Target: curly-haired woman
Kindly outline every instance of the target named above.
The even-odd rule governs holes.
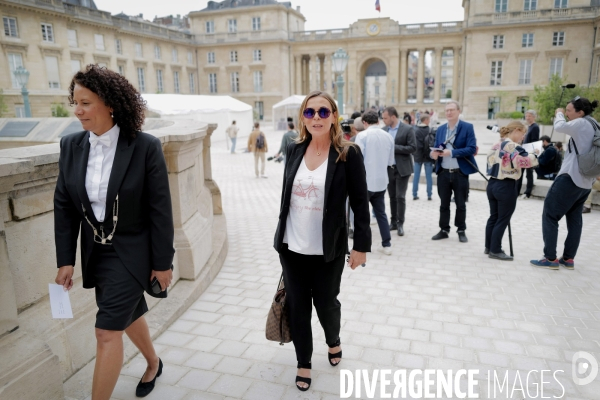
[[[279,222],[274,241],[274,247],[279,252],[286,292],[286,303],[289,307],[291,332],[298,363],[297,388],[302,391],[308,390],[311,382],[310,374],[313,345],[311,324],[312,302],[314,304],[329,347],[328,358],[331,365],[336,366],[340,363],[342,355],[340,344],[341,304],[337,299],[348,246],[346,219],[346,198],[348,198],[354,214],[354,244],[347,263],[353,269],[366,262],[366,252],[371,251],[371,235],[365,167],[359,147],[344,139],[338,119],[338,111],[335,101],[326,93],[314,90],[305,99],[300,108],[299,138],[288,146],[283,185]]]
[[[166,165],[160,142],[157,138],[140,131],[144,120],[145,102],[133,86],[121,75],[96,65],[89,65],[85,71],[76,73],[69,87],[69,100],[77,117],[85,130],[63,137],[60,144],[59,174],[54,197],[55,232],[58,272],[55,282],[68,290],[72,287],[78,234],[81,229],[81,258],[83,288],[94,288],[98,309],[95,326],[97,349],[92,391],[92,399],[109,399],[118,379],[123,361],[123,331],[132,340],[147,361],[147,368],[136,389],[136,395],[143,398],[154,389],[155,379],[162,374],[162,363],[154,349],[147,324],[143,316],[148,309],[143,292],[158,297],[164,297],[172,279],[173,244],[174,232],[171,202]]]

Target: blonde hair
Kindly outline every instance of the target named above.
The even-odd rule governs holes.
[[[338,108],[333,98],[328,93],[320,91],[313,91],[307,95],[301,105],[299,112],[299,134],[296,142],[301,143],[312,137],[303,120],[304,119],[303,112],[309,100],[316,97],[321,97],[326,99],[330,104],[331,110],[335,117],[330,129],[330,139],[336,151],[339,155],[335,162],[346,161],[347,154],[350,147],[356,146],[355,144],[345,139],[340,125],[338,122]]]
[[[526,131],[527,127],[520,121],[514,120],[507,125],[501,128],[500,129],[499,131],[501,139],[505,138],[507,136],[515,130],[519,130]]]

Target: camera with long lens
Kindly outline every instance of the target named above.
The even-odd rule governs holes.
[[[340,123],[343,133],[351,133],[351,128],[354,122],[354,120],[352,119],[345,119],[344,121],[343,119]]]
[[[497,133],[501,130],[500,129],[497,125],[489,125],[488,124],[487,129],[493,131],[491,132]]]
[[[281,155],[277,157],[273,156],[267,158],[268,161],[273,161],[277,163],[279,163],[283,161],[285,156]]]

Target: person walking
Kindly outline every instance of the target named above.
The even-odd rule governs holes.
[[[284,157],[283,161],[285,165],[286,158],[287,148],[298,136],[298,132],[295,130],[295,126],[293,122],[288,122],[288,131],[283,135],[279,151],[274,157],[276,158],[280,156]]]
[[[398,236],[404,236],[404,232],[403,225],[405,221],[406,199],[406,194],[408,187],[408,182],[413,171],[413,163],[412,154],[416,151],[417,145],[414,131],[412,126],[401,122],[398,118],[398,113],[394,107],[387,107],[383,113],[383,120],[386,126],[383,130],[388,132],[394,140],[395,148],[395,166],[388,168],[389,180],[388,189],[390,201],[391,215],[392,213],[390,230],[397,230]]]
[[[235,150],[237,138],[237,136],[239,129],[236,125],[236,121],[234,120],[233,120],[231,125],[226,129],[226,132],[231,141],[231,154],[235,154]]]
[[[450,230],[450,205],[453,192],[454,194],[456,208],[455,223],[460,242],[469,242],[466,233],[466,204],[469,188],[468,175],[478,172],[474,155],[477,150],[476,140],[473,125],[459,119],[460,113],[460,104],[452,99],[445,105],[445,114],[448,122],[437,129],[435,147],[439,147],[441,151],[432,151],[429,156],[436,161],[435,170],[438,176],[437,183],[438,194],[441,200],[439,224],[440,230],[431,240],[448,239]]]
[[[387,168],[395,164],[394,153],[394,141],[390,134],[379,128],[378,114],[373,111],[367,111],[362,118],[362,122],[366,129],[356,136],[356,143],[360,148],[364,156],[368,193],[368,199],[372,206],[380,232],[382,241],[378,251],[388,255],[392,255],[391,246],[391,238],[390,229],[385,210],[385,194],[388,183],[388,177]]]
[[[146,359],[147,367],[136,388],[136,396],[143,397],[152,392],[157,377],[162,375],[163,365],[154,348],[147,323],[143,315],[149,310],[143,294],[164,298],[173,278],[172,272],[174,229],[167,168],[160,140],[140,131],[144,121],[145,102],[139,93],[122,75],[97,65],[88,65],[85,70],[76,73],[69,87],[69,103],[75,107],[74,112],[85,130],[62,137],[60,144],[59,172],[54,197],[55,241],[58,271],[55,282],[68,290],[72,288],[78,238],[80,232],[81,261],[83,288],[94,289],[98,310],[95,323],[96,355],[92,386],[92,399],[97,400],[108,400],[113,392],[123,364],[123,331]],[[152,292],[154,278],[159,292]]]
[[[538,125],[536,122],[537,114],[535,110],[528,110],[525,114],[525,119],[529,126],[526,134],[523,140],[523,144],[527,144],[539,141],[540,139],[540,130]],[[526,188],[524,193],[521,198],[521,199],[525,200],[530,198],[533,190],[534,184],[534,170],[531,168],[527,168],[525,173],[526,179]],[[520,195],[523,178],[522,174],[518,182],[518,186],[517,187]]]
[[[419,200],[418,192],[421,169],[423,168],[425,172],[426,182],[426,190],[428,200],[432,200],[432,193],[433,181],[432,177],[433,165],[433,161],[430,156],[430,147],[434,146],[435,140],[436,130],[430,127],[430,115],[425,113],[420,116],[420,123],[415,127],[416,149],[414,156],[414,165],[413,186],[412,190],[413,194],[413,200]]]
[[[527,127],[520,121],[513,121],[500,129],[500,141],[493,146],[487,156],[487,173],[490,177],[486,190],[490,208],[490,216],[487,222],[485,234],[485,248],[484,253],[490,258],[506,261],[512,261],[513,257],[506,254],[502,249],[502,239],[505,231],[515,210],[518,196],[519,196],[518,185],[523,169],[529,169],[537,165],[537,154],[529,154],[519,145],[525,136]]]
[[[248,141],[248,150],[254,154],[254,158],[255,172],[256,178],[268,178],[265,174],[265,155],[268,151],[268,146],[265,134],[260,130],[260,125],[257,121],[254,124],[254,129],[249,136]],[[260,172],[260,176],[259,173],[259,160],[261,164]]]
[[[560,170],[545,198],[542,216],[542,230],[544,245],[544,258],[537,260],[531,260],[530,264],[537,267],[558,270],[560,265],[567,269],[574,269],[574,260],[579,246],[582,229],[582,212],[584,204],[596,179],[584,176],[580,173],[577,154],[587,154],[591,149],[596,127],[598,123],[591,115],[598,106],[598,101],[593,101],[577,96],[567,104],[566,109],[558,108],[555,113],[554,128],[556,132],[564,133],[570,136],[567,146],[567,150]],[[557,259],[557,245],[559,221],[566,216],[568,233],[564,245],[562,256]],[[565,120],[565,114],[569,121]]]
[[[286,305],[289,311],[291,334],[298,364],[296,387],[303,392],[311,386],[310,374],[313,345],[311,319],[313,302],[325,335],[325,340],[329,348],[328,359],[332,366],[338,365],[342,357],[340,334],[341,320],[341,305],[337,298],[339,293],[345,257],[348,252],[345,203],[348,196],[355,215],[353,247],[346,263],[353,269],[366,263],[366,253],[371,251],[371,233],[369,222],[368,196],[365,169],[360,148],[351,142],[343,140],[341,128],[338,122],[338,108],[332,97],[325,92],[315,91],[306,96],[300,108],[298,140],[288,147],[288,160],[285,166],[279,220],[274,239],[274,248],[279,254],[286,291]]]

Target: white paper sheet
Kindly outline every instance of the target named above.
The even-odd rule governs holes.
[[[73,315],[69,296],[69,292],[64,290],[62,285],[53,284],[49,284],[49,295],[53,319],[73,318]]]
[[[538,149],[540,153],[543,152],[543,143],[540,139],[540,141],[532,142],[533,143],[522,144],[521,147],[525,149],[528,153],[533,154],[535,154],[535,149]]]

